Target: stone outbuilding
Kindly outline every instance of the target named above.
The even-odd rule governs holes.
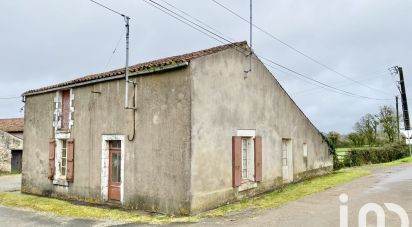
[[[22,181],[22,191],[27,193],[105,203],[116,203],[123,207],[172,214],[195,214],[246,197],[273,190],[285,184],[294,182],[332,170],[333,160],[327,144],[319,131],[303,113],[257,56],[253,55],[250,68],[249,48],[245,41],[134,65],[129,68],[129,82],[125,83],[125,69],[90,75],[55,85],[29,91],[23,94],[25,102],[24,157]]]
[[[5,172],[21,172],[22,168],[22,163],[23,141],[23,136],[24,118],[14,118],[12,119],[0,119],[0,171]]]

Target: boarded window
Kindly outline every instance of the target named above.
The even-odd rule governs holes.
[[[308,148],[307,143],[303,143],[303,159],[305,167],[307,168],[308,162]]]
[[[69,123],[70,119],[69,120],[70,112],[70,90],[64,90],[66,91],[62,91],[62,113],[61,128],[66,129],[70,128],[69,127]]]

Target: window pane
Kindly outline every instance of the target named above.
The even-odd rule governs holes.
[[[246,139],[242,139],[242,178],[247,178],[248,176],[247,171],[248,151],[249,148],[248,143],[248,139],[244,138]]]
[[[61,150],[62,154],[61,159],[61,165],[60,172],[61,176],[65,176],[67,171],[67,140],[61,140],[61,144],[62,148]]]
[[[118,157],[118,173],[117,171],[118,178],[118,182],[122,181],[121,180],[121,155],[119,152]]]
[[[111,176],[111,181],[114,182],[120,182],[120,154],[114,153],[112,153],[112,157]]]
[[[112,140],[114,141],[110,141],[110,147],[115,148],[121,148],[121,141],[117,140]]]

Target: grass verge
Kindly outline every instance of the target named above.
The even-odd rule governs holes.
[[[93,219],[104,219],[117,221],[125,223],[137,222],[140,223],[151,223],[155,224],[177,222],[194,222],[198,221],[198,217],[171,217],[163,215],[154,215],[132,212],[119,209],[95,207],[90,206],[78,205],[73,204],[67,201],[44,197],[30,195],[10,193],[8,192],[0,193],[0,204],[5,206],[23,208],[29,208],[37,211],[49,213],[59,216],[70,217]]]
[[[390,162],[342,169],[338,171],[334,171],[333,173],[308,180],[295,184],[290,184],[279,190],[258,197],[246,199],[236,203],[226,205],[213,210],[201,216],[202,217],[217,217],[226,215],[233,212],[237,212],[249,208],[262,209],[275,208],[301,198],[339,185],[372,173],[372,171],[367,169],[379,166],[388,167],[409,163],[412,163],[412,157],[408,157]]]
[[[388,167],[399,165],[401,164],[412,163],[412,157],[408,157],[401,159],[390,162],[378,164],[372,164],[375,166],[381,166],[379,165],[383,166]]]
[[[246,199],[239,202],[223,206],[205,214],[201,217],[214,217],[223,216],[229,213],[240,211],[247,208],[264,209],[273,208],[278,207],[287,203],[315,193],[355,179],[372,173],[367,170],[343,169],[330,174],[304,181],[300,183],[287,185],[279,190],[254,198]]]
[[[6,172],[0,171],[0,177],[3,176],[15,175],[19,175],[22,173],[18,172]]]
[[[246,209],[265,209],[278,207],[306,196],[325,190],[361,177],[371,173],[370,167],[381,166],[388,167],[408,163],[412,163],[412,157],[406,158],[387,163],[370,165],[361,167],[343,169],[332,173],[295,184],[288,185],[276,191],[262,195],[258,197],[245,199],[236,203],[226,205],[197,216],[189,217],[172,217],[161,215],[151,215],[127,211],[119,209],[115,209],[78,205],[73,204],[67,201],[60,200],[51,198],[5,192],[0,194],[0,205],[12,207],[27,208],[42,212],[50,213],[59,216],[95,219],[104,219],[118,221],[125,223],[135,222],[136,223],[153,223],[155,224],[177,222],[196,222],[204,218],[218,217],[223,216]]]

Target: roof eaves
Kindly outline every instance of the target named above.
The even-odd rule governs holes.
[[[79,87],[91,84],[99,83],[107,81],[116,80],[124,78],[124,68],[123,71],[116,72],[109,74],[96,77],[98,78],[87,80],[88,79],[81,80],[77,79],[70,81],[35,90],[31,90],[26,92],[22,94],[23,97],[28,96],[36,95],[49,92],[68,89],[76,87]],[[129,70],[130,74],[129,77],[137,76],[170,70],[183,67],[188,66],[189,62],[182,62],[178,63],[172,63],[167,65],[165,64],[156,66],[148,67],[142,67],[139,69]]]
[[[246,41],[241,41],[243,42],[231,43],[202,50],[189,53],[160,59],[138,64],[129,67],[129,73],[137,75],[144,74],[168,70],[168,69],[178,67],[176,66],[188,65],[191,60],[202,57],[222,51],[227,49],[234,48],[243,48],[247,45]],[[121,68],[119,69],[110,71],[96,74],[92,74],[87,76],[82,77],[69,81],[41,88],[28,91],[22,94],[23,97],[28,96],[59,90],[91,84],[100,82],[105,81],[117,79],[124,77],[125,68]]]

